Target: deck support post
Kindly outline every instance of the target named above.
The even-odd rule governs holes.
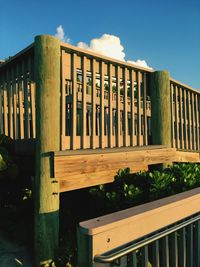
[[[59,193],[58,184],[54,177],[52,152],[60,150],[60,44],[58,39],[54,37],[45,35],[35,36],[35,49],[34,53],[35,59],[35,71],[36,93],[36,172],[34,193],[35,201],[35,245],[35,266],[42,266],[50,262],[54,259],[55,250],[58,246],[59,232]]]
[[[171,110],[170,87],[170,76],[169,72],[164,70],[165,71],[156,71],[151,74],[151,92],[152,110],[151,108],[152,116],[152,144],[155,145],[166,145],[167,147],[171,147]],[[167,167],[166,164],[162,164],[161,168],[166,167]]]

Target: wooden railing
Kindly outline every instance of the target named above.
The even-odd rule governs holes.
[[[199,118],[200,108],[200,92],[188,86],[176,81],[171,79],[170,87],[171,93],[171,105],[172,127],[172,146],[179,149],[190,150],[200,150],[200,133],[199,135],[200,127],[200,122]]]
[[[134,146],[148,145],[152,144],[151,110],[152,106],[151,101],[151,76],[152,70],[138,68],[130,64],[105,57],[86,51],[79,49],[68,44],[61,43],[61,112],[59,115],[61,119],[61,150],[71,149],[127,147]],[[36,137],[36,102],[35,98],[36,92],[36,84],[34,80],[34,68],[37,67],[34,63],[34,44],[29,47],[7,61],[0,65],[0,132],[14,139],[28,139]],[[187,150],[199,150],[200,146],[200,103],[200,92],[171,78],[170,80],[171,108],[171,146],[178,149]]]
[[[96,56],[63,43],[61,48],[62,60],[62,149],[75,149],[115,147],[142,145],[148,145],[150,142],[150,120],[151,114],[150,105],[150,88],[149,75],[150,71],[141,68],[136,68],[128,64],[121,62],[117,62],[108,58],[97,55]]]
[[[118,266],[123,267],[127,266],[134,267],[140,266],[144,267],[151,266],[199,266],[200,226],[200,207],[200,189],[199,188],[186,192],[182,193],[159,200],[118,212],[110,214],[80,223],[78,230],[78,253],[79,259],[78,266],[99,267]]]
[[[35,113],[35,94],[34,71],[34,46],[32,45],[15,56],[4,63],[0,64],[0,132],[16,140],[19,139],[28,139],[36,137],[36,128],[35,124],[36,120]]]

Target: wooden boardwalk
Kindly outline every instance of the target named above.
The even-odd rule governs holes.
[[[37,261],[44,262],[53,257],[53,248],[57,246],[58,239],[59,193],[104,183],[112,182],[117,171],[121,168],[129,167],[132,172],[147,170],[150,165],[178,162],[199,162],[200,138],[200,92],[182,83],[171,78],[168,71],[155,71],[106,57],[63,43],[51,36],[37,36],[31,45],[4,63],[0,63],[0,133],[9,136],[15,140],[15,149],[20,153],[35,153],[36,159],[35,191],[36,239],[39,244],[40,252]],[[52,233],[52,228],[54,235],[50,241],[51,245],[47,250],[42,251],[46,244],[46,237]],[[41,234],[39,228],[45,229]]]

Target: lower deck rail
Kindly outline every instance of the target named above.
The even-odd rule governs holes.
[[[112,266],[135,267],[141,266],[142,267],[154,266],[152,267],[165,266],[200,266],[200,257],[199,253],[200,243],[200,214],[198,214],[193,217],[190,217],[176,224],[154,234],[139,241],[128,244],[123,247],[108,254],[97,255],[94,257],[94,261],[100,263],[108,263]]]
[[[78,259],[79,267],[112,267],[116,266],[123,267],[200,267],[200,188],[196,188],[182,193],[124,210],[106,215],[80,223],[78,230]]]

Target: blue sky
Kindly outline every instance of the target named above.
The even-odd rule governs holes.
[[[59,1],[45,0],[38,1],[22,0],[0,0],[0,59],[3,59],[14,54],[33,42],[35,36],[39,34],[48,34],[55,35],[57,26],[61,25],[67,37],[70,38],[70,43],[74,45],[81,41],[89,45],[91,40],[95,38],[99,38],[105,33],[119,37],[120,42],[124,49],[125,59],[134,61],[141,60],[145,60],[147,64],[157,70],[166,69],[170,71],[172,77],[200,90],[200,0],[173,0],[164,1],[152,0],[126,0],[122,1],[114,0],[101,1],[89,0],[82,1],[78,0],[63,0]]]

